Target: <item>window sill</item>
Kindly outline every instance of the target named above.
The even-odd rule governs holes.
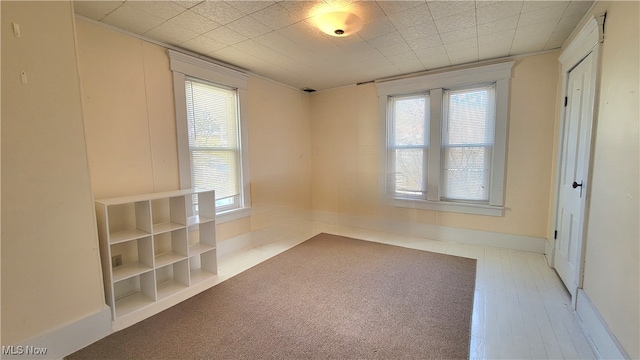
[[[251,216],[251,207],[245,207],[247,208],[242,208],[229,210],[222,212],[216,214],[216,223],[219,224],[224,223]]]
[[[449,202],[442,201],[440,202],[413,199],[399,198],[389,198],[388,201],[390,205],[400,207],[449,212],[463,213],[468,214],[494,216],[503,216],[505,207],[480,204]]]

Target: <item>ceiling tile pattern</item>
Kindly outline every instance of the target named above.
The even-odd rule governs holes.
[[[511,0],[507,1],[357,1],[351,0],[295,1],[74,1],[76,13],[84,17],[218,60],[297,88],[325,89],[444,67],[515,55],[519,55],[560,48],[594,1],[558,1]],[[339,38],[326,35],[317,29],[313,20],[324,8],[336,10],[348,9],[363,19],[364,25],[361,31],[349,37]]]

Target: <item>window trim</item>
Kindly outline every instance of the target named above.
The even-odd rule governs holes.
[[[380,195],[389,205],[396,206],[441,211],[497,216],[502,216],[504,212],[504,196],[506,180],[506,153],[511,70],[515,61],[506,62],[457,70],[439,72],[408,78],[377,81],[379,101],[379,128],[380,132],[379,149],[379,183]],[[389,96],[401,96],[428,92],[431,99],[431,104],[442,104],[443,96],[443,89],[449,89],[476,85],[484,83],[495,83],[496,99],[496,115],[494,149],[492,156],[492,164],[490,197],[487,205],[468,202],[442,200],[439,193],[441,168],[440,162],[442,116],[444,116],[443,106],[430,106],[430,158],[440,159],[439,161],[429,161],[427,170],[427,199],[413,199],[391,196],[389,189],[389,178],[388,139],[389,123],[387,119],[389,114],[388,103]]]
[[[216,64],[171,50],[167,50],[173,75],[173,83],[175,104],[176,126],[180,189],[192,189],[191,178],[191,167],[187,126],[187,117],[185,83],[187,77],[198,79],[237,90],[238,98],[238,107],[240,127],[241,181],[240,207],[217,213],[217,222],[222,223],[251,215],[250,182],[248,152],[247,111],[246,107],[248,75]]]

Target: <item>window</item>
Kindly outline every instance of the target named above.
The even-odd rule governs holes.
[[[216,199],[216,210],[219,215],[218,220],[222,222],[248,215],[249,204],[248,177],[246,142],[244,100],[246,89],[247,76],[237,71],[169,50],[169,54],[174,77],[174,84],[180,177],[180,185],[182,189],[193,188],[215,189]],[[192,211],[197,212],[197,204],[194,199]]]
[[[378,86],[383,137],[381,169],[386,169],[379,179],[384,193],[392,205],[447,211],[500,216],[503,212],[504,183],[509,79],[513,62],[505,63],[412,78],[379,82]]]
[[[237,98],[237,90],[224,88],[195,79],[187,78],[185,82],[185,89],[187,113],[187,125],[189,141],[189,153],[191,169],[191,183],[194,188],[201,188],[216,189],[216,208],[220,211],[239,208],[241,181],[240,150]]]

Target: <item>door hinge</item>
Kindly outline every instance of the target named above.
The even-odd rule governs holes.
[[[568,97],[565,97],[564,100],[564,106],[566,107],[568,104]]]
[[[554,232],[554,239],[557,239],[558,232],[556,229]]]

